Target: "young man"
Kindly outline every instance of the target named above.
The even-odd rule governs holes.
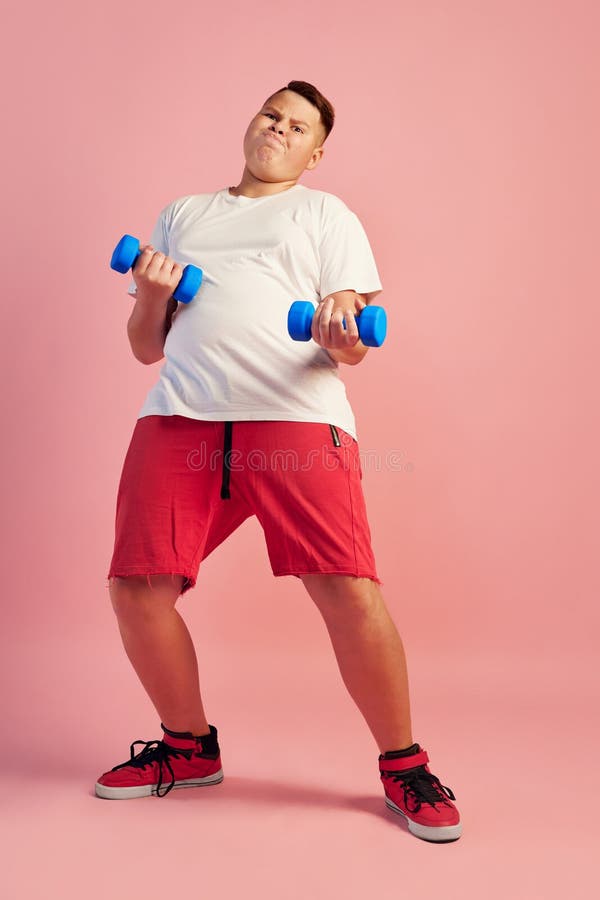
[[[355,420],[338,372],[339,364],[357,365],[369,349],[360,341],[355,315],[382,290],[368,239],[357,216],[335,195],[298,184],[299,177],[319,165],[334,118],[334,108],[312,84],[293,80],[267,100],[250,122],[244,138],[245,164],[240,184],[216,192],[179,197],[164,208],[135,268],[129,291],[137,299],[127,327],[134,356],[146,365],[167,358],[139,413],[123,467],[117,499],[115,546],[108,577],[111,598],[126,652],[160,716],[163,739],[144,743],[142,751],[100,776],[95,793],[107,799],[159,795],[166,769],[171,778],[166,790],[219,783],[223,778],[216,727],[207,721],[200,694],[197,661],[191,637],[175,606],[178,597],[194,586],[201,561],[250,515],[256,515],[263,527],[273,574],[299,577],[324,618],[344,682],[380,747],[379,768],[388,807],[406,818],[411,833],[430,841],[456,840],[462,832],[454,795],[428,770],[428,753],[412,740],[407,672],[403,645],[380,591],[365,506]],[[293,341],[287,332],[287,312],[294,299],[312,299],[316,304],[310,342]],[[202,288],[189,304],[178,304],[171,297],[187,262],[203,268]],[[276,465],[283,452],[294,465]]]

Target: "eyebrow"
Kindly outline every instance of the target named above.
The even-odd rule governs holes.
[[[301,120],[290,119],[293,124],[303,124],[306,128],[310,130],[310,126],[309,124]],[[282,115],[281,111],[272,105],[264,105],[263,109],[270,109],[276,112],[280,115]]]

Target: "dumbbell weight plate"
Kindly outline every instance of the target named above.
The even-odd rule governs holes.
[[[139,246],[140,248],[139,240],[131,235],[125,234],[120,240],[114,250],[111,258],[110,267],[114,270],[123,274],[130,270],[140,254]]]
[[[311,340],[311,331],[312,321],[315,311],[314,305],[309,301],[301,301],[299,300],[292,303],[288,312],[288,320],[287,322],[288,332],[294,340],[307,341]]]
[[[359,327],[360,339],[364,345],[372,347],[378,347],[382,345],[385,339],[387,330],[387,316],[384,308],[380,306],[365,306],[361,311],[357,320]]]
[[[198,267],[193,265],[189,265],[184,268],[182,276],[173,294],[174,299],[184,303],[189,303],[195,296],[200,287],[203,277],[203,271]]]

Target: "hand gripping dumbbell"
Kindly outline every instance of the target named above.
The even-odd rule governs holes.
[[[125,234],[117,244],[111,258],[110,267],[117,272],[126,273],[129,269],[134,267],[141,253],[139,240],[131,235]],[[195,296],[201,284],[203,277],[203,272],[199,267],[190,264],[185,266],[182,276],[173,294],[173,298],[184,303],[189,303]]]
[[[386,337],[387,323],[387,316],[384,308],[380,306],[367,305],[356,315],[359,337],[363,344],[370,347],[378,347],[382,345]],[[312,320],[316,309],[311,301],[293,301],[289,310],[287,325],[289,334],[294,340],[307,341],[311,339]],[[346,323],[344,318],[342,321],[344,329],[346,329]]]

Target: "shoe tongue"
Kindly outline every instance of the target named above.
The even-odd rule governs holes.
[[[163,737],[164,743],[179,749],[193,749],[197,746],[197,742],[193,736],[189,737],[181,737],[172,735],[165,731]]]

